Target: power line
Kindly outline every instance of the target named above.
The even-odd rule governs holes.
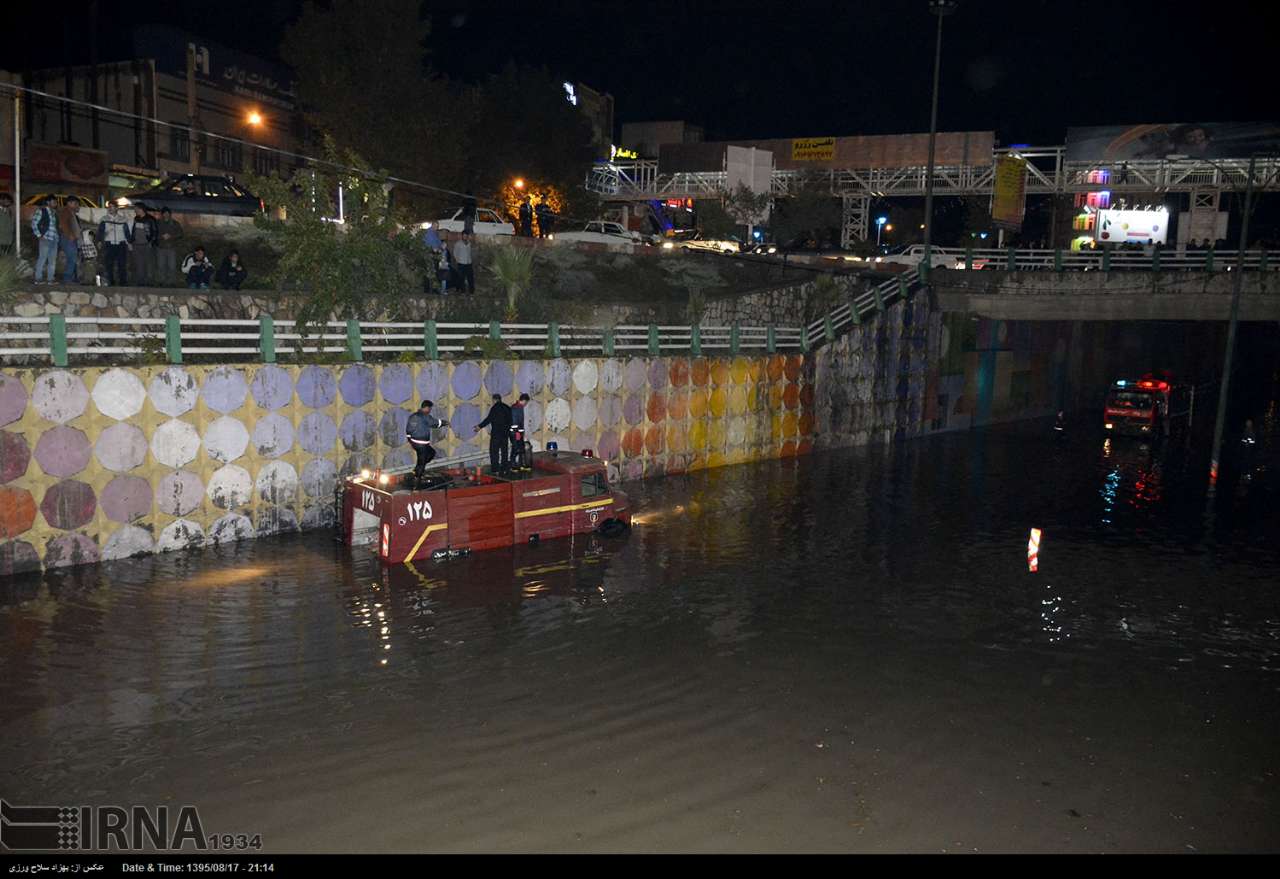
[[[410,187],[465,198],[469,196],[465,193],[392,175],[382,175],[352,166],[271,146],[260,144],[202,129],[201,133],[209,138],[268,152],[292,159],[304,164],[322,165],[367,178],[395,183]],[[150,123],[170,129],[189,131],[189,126],[114,108],[11,83],[0,82],[0,88],[12,93],[20,93],[62,103]]]

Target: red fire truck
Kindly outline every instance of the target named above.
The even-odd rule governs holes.
[[[1141,436],[1168,436],[1175,424],[1190,421],[1194,400],[1194,387],[1173,383],[1168,375],[1158,376],[1149,373],[1137,381],[1121,379],[1114,382],[1108,393],[1104,409],[1103,427],[1107,433]]]
[[[489,549],[596,531],[608,532],[631,525],[630,503],[625,494],[607,484],[607,466],[585,449],[582,453],[547,451],[532,454],[531,469],[507,475],[492,475],[454,465],[430,471],[422,487],[408,488],[405,475],[363,472],[346,480],[341,489],[341,524],[344,541],[351,545],[375,541],[383,563],[395,564],[427,558],[442,558],[475,550]]]

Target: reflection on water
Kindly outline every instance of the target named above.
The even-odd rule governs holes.
[[[523,847],[485,822],[525,808],[505,794],[475,807],[476,791],[539,790],[539,809],[560,809],[600,833],[600,843],[648,845],[682,838],[668,802],[689,796],[689,814],[710,816],[777,793],[786,803],[809,802],[785,785],[846,770],[798,771],[790,751],[876,716],[877,729],[844,736],[851,744],[884,733],[883,753],[930,729],[964,729],[956,697],[978,705],[1001,691],[1014,714],[983,716],[981,726],[1007,724],[1039,704],[1049,725],[1063,723],[1040,694],[1041,678],[1020,679],[1027,665],[1075,669],[1083,702],[1058,734],[1111,717],[1088,712],[1120,675],[1132,683],[1115,705],[1151,698],[1154,712],[1210,692],[1182,675],[1227,675],[1212,692],[1245,690],[1238,711],[1260,711],[1253,677],[1280,682],[1280,593],[1275,589],[1280,527],[1274,466],[1247,489],[1218,496],[1207,519],[1203,464],[1187,446],[1131,443],[1090,434],[1057,439],[1041,424],[710,471],[634,486],[637,526],[622,538],[585,537],[389,568],[318,533],[103,565],[5,585],[0,610],[0,786],[33,796],[82,791],[87,777],[102,792],[199,798],[240,817],[257,785],[294,759],[307,766],[297,788],[272,788],[303,811],[317,809],[308,785],[364,785],[343,767],[352,747],[375,748],[386,809],[420,799],[471,816],[430,837],[484,847]],[[600,807],[574,798],[634,766],[628,806]],[[821,847],[829,829],[818,816],[801,830],[783,820],[776,848],[803,838]],[[310,844],[306,831],[251,811],[284,839]],[[1037,573],[1026,570],[1027,531],[1043,529]],[[1275,730],[1275,716],[1254,717],[1254,731]],[[401,846],[385,827],[369,838]],[[763,766],[764,782],[735,768]]]

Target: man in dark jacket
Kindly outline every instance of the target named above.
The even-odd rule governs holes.
[[[511,464],[514,469],[530,469],[531,463],[525,456],[525,409],[530,399],[528,393],[522,393],[515,404],[511,408]]]
[[[545,195],[539,202],[535,208],[535,212],[538,222],[538,236],[542,238],[548,238],[552,233],[554,219],[551,207]]]
[[[471,235],[474,231],[474,225],[477,214],[477,202],[471,190],[468,189],[463,200],[462,211],[462,218],[464,222],[464,234]]]
[[[247,277],[247,270],[240,258],[238,251],[232,250],[224,259],[215,276],[215,280],[225,289],[239,291],[243,282]]]
[[[533,237],[533,219],[534,211],[530,198],[526,195],[520,205],[518,211],[520,226],[519,234],[523,237]]]
[[[477,435],[486,425],[491,427],[491,435],[489,447],[491,463],[491,473],[497,474],[508,470],[508,457],[509,437],[512,420],[512,412],[510,407],[503,403],[500,394],[493,394],[493,403],[486,418],[476,426]]]
[[[406,437],[416,454],[416,464],[413,472],[415,483],[422,479],[426,466],[435,456],[435,451],[432,445],[431,431],[448,425],[448,421],[432,416],[433,400],[423,400],[419,410],[409,416],[406,425]]]
[[[130,268],[129,273],[135,285],[139,286],[151,284],[155,273],[156,251],[159,241],[158,223],[145,204],[136,204],[132,228],[131,247],[129,252]]]

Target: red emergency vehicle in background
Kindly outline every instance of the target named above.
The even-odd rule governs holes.
[[[509,474],[492,475],[456,466],[429,471],[422,488],[407,488],[405,474],[368,473],[346,479],[341,490],[341,520],[343,541],[351,545],[375,541],[383,563],[391,564],[507,546],[629,526],[632,516],[627,496],[607,483],[607,466],[585,449],[582,453],[546,451],[533,454],[530,469]]]
[[[1168,436],[1176,425],[1190,422],[1194,403],[1194,390],[1192,386],[1174,383],[1168,374],[1158,375],[1149,373],[1138,380],[1116,380],[1109,390],[1104,409],[1103,425],[1106,433],[1141,436]]]

